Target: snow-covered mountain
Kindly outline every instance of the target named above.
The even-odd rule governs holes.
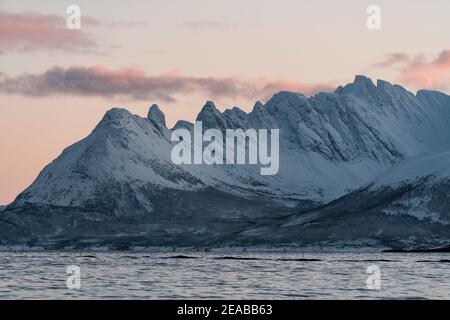
[[[303,241],[302,243],[315,243],[314,239],[320,238],[323,244],[338,243],[356,244],[368,246],[375,245],[398,249],[420,249],[446,247],[450,245],[450,146],[443,149],[431,152],[403,161],[382,173],[366,185],[337,200],[317,209],[292,216],[279,225],[281,234],[292,241]]]
[[[389,193],[392,200],[382,208],[382,212],[388,215],[401,216],[410,216],[422,221],[428,220],[437,224],[450,225],[450,147],[444,149],[435,151],[410,159],[404,161],[376,178],[365,188],[365,192],[373,194],[384,194]]]
[[[263,244],[314,243],[344,241],[357,242],[363,238],[400,242],[409,239],[410,233],[403,233],[392,227],[394,222],[412,218],[411,223],[420,230],[434,231],[428,224],[440,223],[445,231],[447,216],[442,212],[414,210],[415,197],[408,198],[410,205],[388,202],[395,198],[385,190],[402,190],[406,177],[402,170],[410,166],[416,168],[418,162],[431,163],[434,158],[445,173],[445,154],[438,150],[450,143],[450,97],[440,92],[420,91],[415,95],[400,86],[379,80],[376,85],[365,76],[357,76],[354,82],[338,89],[333,93],[321,93],[310,98],[297,93],[283,92],[276,94],[264,105],[258,102],[249,114],[236,107],[220,112],[212,102],[207,102],[197,117],[205,129],[280,129],[280,170],[276,176],[261,176],[257,165],[174,165],[170,158],[172,147],[171,130],[166,127],[164,115],[156,105],[150,107],[147,119],[136,116],[123,109],[111,108],[88,137],[65,149],[62,154],[44,169],[32,185],[28,188],[1,214],[0,227],[3,242],[60,243],[95,243],[147,245],[176,245]],[[383,213],[365,208],[369,196],[380,197],[384,204]],[[446,186],[435,180],[428,180],[429,184],[420,201],[424,201],[436,185]],[[174,127],[192,130],[193,124],[180,120]],[[373,215],[377,216],[368,230],[364,225]],[[344,213],[334,207],[345,208]],[[396,173],[399,178],[393,182]]]

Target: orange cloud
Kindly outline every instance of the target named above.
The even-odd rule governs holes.
[[[162,75],[152,76],[146,75],[144,71],[139,69],[128,69],[112,70],[103,66],[63,68],[56,66],[40,74],[25,74],[15,77],[8,77],[4,75],[0,78],[0,93],[7,94],[12,94],[35,97],[57,95],[99,96],[108,97],[123,97],[136,100],[156,99],[166,101],[173,102],[176,95],[185,94],[196,92],[204,94],[212,98],[234,98],[241,97],[255,99],[266,99],[275,93],[284,90],[300,92],[309,95],[313,94],[321,90],[332,90],[331,86],[320,84],[315,85],[309,84],[302,84],[292,81],[282,80],[278,81],[244,80],[237,77],[227,77],[223,78],[182,76],[179,72],[170,72]]]

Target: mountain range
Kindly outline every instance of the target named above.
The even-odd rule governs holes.
[[[277,175],[261,176],[258,165],[174,165],[170,156],[174,144],[171,140],[172,131],[181,127],[193,131],[193,123],[179,120],[173,128],[167,128],[164,115],[156,104],[151,107],[146,119],[116,107],[109,110],[89,136],[65,149],[58,158],[44,168],[34,182],[9,205],[0,209],[0,244],[62,248],[106,247],[114,249],[154,247],[256,247],[326,248],[427,249],[449,246],[450,239],[450,96],[436,91],[421,90],[414,94],[400,86],[381,80],[375,84],[366,76],[356,76],[354,82],[338,88],[332,93],[320,93],[309,98],[299,93],[279,92],[264,104],[257,102],[251,112],[247,113],[236,107],[220,112],[212,102],[207,102],[196,118],[203,123],[203,129],[280,129],[280,167]]]

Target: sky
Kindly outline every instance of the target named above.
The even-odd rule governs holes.
[[[68,146],[88,135],[110,107],[122,107],[144,117],[150,105],[157,103],[165,114],[169,127],[181,119],[193,121],[206,101],[212,99],[221,110],[235,106],[250,112],[256,100],[265,101],[280,90],[297,91],[309,96],[321,91],[331,91],[337,86],[351,82],[356,74],[364,74],[374,79],[382,79],[403,85],[412,92],[424,88],[450,92],[450,0],[276,0],[164,0],[129,1],[113,0],[82,1],[78,0],[0,0],[0,205],[9,203],[34,180],[39,172]],[[77,5],[81,10],[81,29],[69,30],[65,24],[69,15],[65,12],[70,5]],[[381,9],[381,29],[369,30],[366,22],[370,15],[366,11],[371,4]]]

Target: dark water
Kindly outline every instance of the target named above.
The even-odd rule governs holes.
[[[311,298],[330,299],[380,299],[384,298],[413,299],[450,298],[450,255],[446,254],[328,253],[273,253],[269,254],[261,253],[225,254],[221,253],[96,253],[37,252],[29,253],[0,252],[0,299],[77,299],[86,298],[105,299],[110,298],[127,299],[131,298],[146,299],[303,299]],[[67,267],[71,265],[78,265],[81,271],[80,289],[68,289],[66,283],[68,276]],[[368,266],[377,266],[380,271],[380,289],[367,288]]]

